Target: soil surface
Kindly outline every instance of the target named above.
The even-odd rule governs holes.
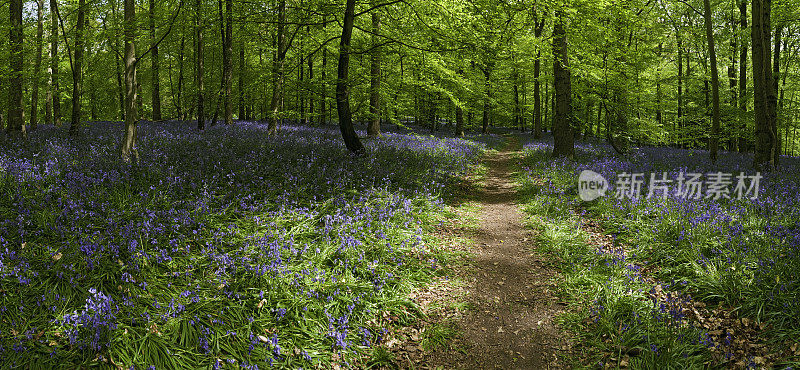
[[[476,200],[481,206],[479,213],[479,229],[470,237],[475,241],[470,251],[473,255],[463,269],[457,273],[470,283],[466,288],[466,300],[471,304],[467,312],[455,319],[460,334],[452,340],[448,348],[440,349],[421,358],[415,367],[483,369],[542,369],[563,367],[560,356],[569,346],[564,334],[555,326],[554,318],[565,308],[552,293],[554,286],[552,279],[556,272],[544,265],[543,259],[536,252],[533,232],[524,227],[522,212],[517,205],[515,187],[512,179],[513,163],[519,153],[520,143],[510,136],[504,150],[489,155],[485,161],[488,168],[484,185],[476,196]]]

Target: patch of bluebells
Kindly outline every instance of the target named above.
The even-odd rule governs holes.
[[[0,215],[0,243],[0,302],[19,302],[19,309],[7,304],[0,309],[14,312],[0,323],[0,333],[20,332],[30,324],[49,335],[38,338],[0,336],[0,368],[22,357],[39,358],[36,352],[13,351],[63,330],[68,338],[54,336],[60,362],[83,361],[68,349],[81,345],[86,351],[109,352],[108,341],[127,332],[124,341],[141,341],[140,333],[170,334],[187,322],[197,335],[188,337],[198,364],[217,366],[215,344],[221,337],[232,338],[247,352],[248,336],[235,334],[241,325],[260,325],[278,328],[297,328],[297,320],[326,319],[322,308],[330,308],[335,323],[330,331],[308,334],[279,329],[268,349],[255,345],[251,351],[264,362],[247,362],[250,367],[286,362],[293,354],[282,351],[277,340],[301,341],[305,347],[322,354],[325,347],[351,350],[362,344],[363,332],[348,329],[362,326],[380,312],[367,310],[401,293],[407,270],[435,268],[410,256],[431,253],[420,242],[424,233],[424,214],[440,210],[486,149],[486,145],[465,139],[386,132],[383,138],[366,142],[368,155],[362,158],[348,155],[337,129],[284,125],[279,135],[269,135],[262,124],[244,121],[230,127],[214,126],[201,134],[188,124],[143,122],[139,130],[139,163],[125,164],[117,158],[122,129],[116,124],[93,123],[77,138],[66,135],[63,129],[43,125],[24,143],[0,139]],[[285,310],[278,302],[296,302],[302,310]],[[488,135],[480,140],[491,143],[501,140]],[[312,361],[304,350],[303,361]],[[98,287],[88,293],[84,287]]]
[[[93,351],[99,351],[108,345],[109,334],[117,328],[117,315],[119,308],[109,296],[94,288],[89,289],[90,296],[86,299],[85,304],[83,309],[69,314],[65,314],[60,324],[62,325],[71,345],[83,348],[87,347]]]
[[[800,283],[796,273],[800,265],[800,158],[781,156],[781,170],[762,174],[761,189],[756,200],[683,199],[672,191],[664,198],[645,199],[649,173],[667,172],[669,178],[676,178],[680,172],[752,174],[752,154],[722,152],[717,163],[711,164],[707,151],[656,147],[634,148],[626,155],[617,155],[608,144],[597,142],[576,142],[575,160],[559,159],[551,160],[552,138],[546,137],[542,140],[528,140],[524,145],[522,176],[524,186],[535,188],[538,201],[555,209],[555,213],[584,212],[600,221],[606,230],[621,238],[628,250],[627,256],[612,249],[598,249],[595,261],[626,279],[615,281],[621,291],[643,298],[656,296],[651,279],[642,279],[643,267],[655,266],[655,278],[679,280],[681,284],[671,284],[673,291],[654,299],[650,308],[637,312],[638,318],[607,317],[610,303],[603,300],[595,301],[589,311],[593,321],[610,320],[607,325],[615,329],[639,323],[645,315],[665,332],[672,333],[672,342],[705,347],[728,347],[733,335],[729,333],[717,339],[700,330],[699,338],[682,329],[694,324],[684,315],[692,301],[681,292],[690,292],[694,298],[717,297],[734,306],[741,306],[740,315],[755,317],[757,311],[762,320],[775,322],[769,335],[792,335],[800,329],[800,320],[785,320],[785,317],[800,317]],[[607,195],[592,203],[583,203],[577,198],[576,179],[582,170],[592,170],[602,175],[611,183]],[[623,173],[646,173],[641,199],[615,198],[613,188],[617,175]],[[651,350],[654,354],[664,353],[664,347]],[[660,273],[662,267],[669,273]],[[651,324],[645,330],[654,330]]]

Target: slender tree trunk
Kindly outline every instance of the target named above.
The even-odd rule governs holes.
[[[10,71],[8,95],[8,120],[7,131],[24,137],[26,134],[23,109],[23,58],[24,54],[23,45],[23,25],[22,20],[23,4],[23,0],[10,0],[9,4],[10,20],[10,36],[9,40],[10,62]]]
[[[381,101],[380,97],[381,73],[381,51],[378,46],[379,40],[377,34],[380,34],[380,16],[377,9],[373,9],[372,14],[372,39],[373,49],[371,53],[370,93],[370,121],[367,129],[369,137],[381,137],[381,131],[380,123],[381,118]]]
[[[730,106],[735,108],[738,104],[737,89],[737,77],[738,29],[737,22],[733,13],[731,13],[730,21],[733,34],[730,41],[731,53],[730,65],[728,68],[728,72],[730,95]],[[729,135],[729,150],[734,151],[738,151],[738,128],[734,126]],[[733,0],[735,6],[736,0]]]
[[[663,124],[662,111],[662,100],[661,77],[662,70],[661,63],[661,57],[663,50],[663,44],[659,42],[658,51],[658,55],[659,57],[657,62],[658,64],[656,78],[656,121],[660,128]]]
[[[160,87],[160,61],[155,29],[155,0],[149,0],[149,23],[151,44],[152,82],[152,121],[158,121],[162,120]]]
[[[710,0],[704,0],[704,20],[706,32],[706,36],[708,41],[708,50],[710,58],[712,99],[712,120],[711,137],[709,143],[709,150],[712,163],[715,163],[717,159],[720,131],[719,93],[719,79],[717,65],[717,61],[712,24],[712,13],[710,4]]]
[[[347,0],[344,17],[342,34],[340,40],[340,48],[337,72],[336,94],[337,102],[337,110],[339,118],[339,126],[347,149],[351,152],[360,155],[364,154],[365,150],[354,129],[352,119],[349,102],[349,82],[348,77],[349,73],[350,45],[355,15],[355,0]]]
[[[327,48],[323,46],[322,51],[322,58],[320,82],[320,95],[319,108],[320,112],[319,121],[319,125],[321,126],[325,124],[327,119],[327,98],[328,84],[326,74],[327,76]],[[327,23],[326,19],[323,15],[323,21],[322,32],[324,33]]]
[[[224,93],[224,100],[225,122],[226,126],[232,124],[233,120],[233,108],[231,100],[232,90],[232,78],[233,70],[232,58],[233,46],[232,36],[233,20],[233,6],[232,0],[226,0],[226,16],[225,35],[223,55],[224,67],[223,65]]]
[[[43,38],[43,12],[44,4],[43,0],[37,0],[37,22],[36,45],[36,54],[32,82],[31,110],[30,119],[30,124],[31,130],[36,130],[38,123],[39,93],[39,83],[42,58]]]
[[[683,83],[684,79],[683,70],[683,56],[682,39],[680,33],[678,29],[676,29],[677,55],[677,61],[678,67],[677,88],[677,124],[679,129],[683,129]],[[676,139],[680,133],[680,132],[676,133]]]
[[[282,100],[283,70],[285,54],[285,37],[284,33],[285,25],[285,16],[286,0],[280,0],[278,11],[278,24],[276,40],[277,48],[275,55],[273,59],[272,82],[273,89],[270,104],[270,112],[268,128],[269,135],[277,132],[277,124],[280,105]]]
[[[314,105],[315,105],[313,92],[311,92],[311,89],[308,89],[309,93],[308,104],[309,104],[308,113],[308,118],[307,122],[309,125],[313,125],[314,119]],[[314,78],[314,68],[313,70],[314,62],[314,54],[312,53],[307,56],[308,77],[309,85],[313,85],[315,83]],[[310,29],[308,29],[308,33],[310,36]]]
[[[774,162],[777,139],[774,134],[775,108],[776,99],[773,81],[770,50],[771,42],[771,29],[770,24],[771,0],[752,0],[752,26],[751,31],[754,90],[754,105],[756,146],[753,167],[758,170],[770,170],[776,167]]]
[[[70,135],[74,136],[79,134],[81,123],[81,104],[83,77],[82,69],[84,48],[85,14],[85,0],[79,0],[78,4],[75,40],[74,61],[73,71],[72,112],[71,122],[69,130]]]
[[[136,161],[139,160],[136,148],[137,130],[138,114],[137,107],[137,88],[138,86],[136,74],[137,61],[135,47],[134,43],[136,38],[135,0],[124,0],[124,15],[125,83],[126,96],[125,103],[126,116],[125,123],[125,134],[121,149],[121,156],[123,161],[130,162],[132,154]]]
[[[554,64],[553,69],[554,77],[555,107],[553,127],[554,149],[552,153],[553,157],[565,157],[572,158],[574,154],[574,140],[571,126],[572,122],[572,105],[571,96],[572,92],[568,59],[568,49],[567,36],[565,28],[566,16],[562,11],[559,11],[555,22],[553,34],[553,42]]]
[[[177,114],[180,120],[186,120],[183,110],[184,71],[185,42],[185,37],[182,32],[178,58],[178,62],[179,68],[177,88],[177,102],[176,106]]]
[[[60,127],[61,125],[61,106],[60,102],[59,73],[58,40],[58,11],[57,0],[50,0],[50,46],[50,81],[51,89],[50,93],[52,98],[51,102],[53,114],[51,124]]]
[[[740,152],[746,152],[746,131],[747,127],[744,115],[747,111],[747,79],[748,45],[748,38],[744,31],[747,29],[747,0],[741,0],[739,3],[739,21],[741,33],[741,45],[739,59],[739,81],[738,102],[740,113],[738,121],[738,137],[739,139],[738,148]]]
[[[483,112],[482,123],[482,133],[484,134],[488,133],[488,129],[490,117],[491,103],[492,96],[491,81],[491,67],[487,65],[483,68],[483,72],[485,79],[485,91]]]
[[[775,137],[774,160],[774,165],[779,167],[779,162],[782,145],[782,139],[777,126],[781,123],[780,117],[777,110],[778,104],[779,84],[781,71],[780,70],[781,45],[782,31],[782,27],[779,25],[775,27],[775,38],[773,52],[773,87],[775,98],[775,119],[773,123],[773,137]]]
[[[245,43],[243,37],[240,39],[239,50],[239,60],[238,81],[239,105],[238,103],[239,113],[239,119],[249,119],[246,114],[244,86],[245,65]],[[240,28],[240,34],[244,36],[243,29]]]
[[[515,70],[513,74],[514,85],[513,83],[514,99],[514,124],[517,129],[522,130],[523,122],[521,118],[521,112],[519,95],[518,76]]]
[[[202,0],[196,0],[195,4],[196,10],[195,18],[196,44],[195,59],[196,57],[196,64],[197,98],[197,124],[198,130],[205,130],[204,96],[204,58],[203,54],[204,50],[203,39],[203,24],[202,19],[203,15],[202,4]]]

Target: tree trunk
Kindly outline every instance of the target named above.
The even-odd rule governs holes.
[[[541,50],[537,50],[537,54],[534,63],[534,98],[533,96],[534,104],[533,121],[534,139],[541,139],[542,127],[542,105],[540,93],[540,86],[541,88],[540,77],[541,68],[540,64],[541,56]],[[543,19],[534,14],[535,25],[534,30],[534,34],[537,40],[539,40],[543,31],[545,23]]]
[[[81,101],[83,77],[82,69],[84,48],[85,12],[85,0],[78,0],[77,20],[75,40],[74,63],[72,74],[73,74],[72,109],[71,123],[69,130],[70,135],[78,135],[81,123]]]
[[[523,122],[521,118],[521,112],[519,95],[518,78],[516,71],[514,71],[513,76],[514,84],[513,82],[514,102],[514,124],[517,129],[522,130]]]
[[[488,133],[488,129],[490,117],[492,91],[491,90],[491,67],[487,65],[483,69],[485,80],[485,91],[483,112],[482,121],[482,133],[484,134]]]
[[[366,131],[370,137],[381,137],[381,132],[380,122],[381,118],[381,101],[380,97],[381,73],[381,52],[378,46],[379,41],[377,35],[380,31],[380,16],[377,9],[373,9],[371,14],[372,20],[372,45],[373,49],[371,53],[370,88],[370,121]]]
[[[137,89],[138,85],[136,75],[136,66],[137,62],[134,42],[136,38],[135,0],[124,0],[124,43],[125,53],[124,57],[125,65],[125,90],[126,94],[125,105],[125,134],[121,149],[121,156],[123,161],[130,162],[132,154],[136,161],[139,160],[136,148],[138,114],[137,109]]]
[[[202,0],[196,0],[195,4],[196,8],[195,20],[196,40],[196,50],[195,54],[196,61],[196,65],[197,97],[197,126],[199,130],[205,130],[204,95],[204,78],[203,33],[202,16],[203,18],[202,4]]]
[[[239,102],[238,106],[239,110],[239,120],[248,119],[246,112],[245,101],[244,85],[245,65],[245,43],[243,37],[240,39],[239,52],[239,59],[238,78]],[[240,29],[240,34],[244,37],[243,29]]]
[[[309,104],[308,113],[307,124],[313,125],[314,119],[314,106],[315,104],[313,96],[315,95],[311,91],[311,89],[308,89],[309,93],[308,104]],[[308,77],[309,85],[314,85],[314,68],[313,70],[314,62],[314,54],[312,53],[307,56]],[[310,29],[309,28],[307,31],[310,36]]]
[[[180,120],[185,120],[186,118],[183,111],[183,100],[184,78],[184,65],[185,37],[182,32],[181,37],[180,47],[178,57],[178,62],[179,68],[177,88],[177,97],[176,112]]]
[[[738,104],[737,89],[737,70],[738,36],[738,29],[734,14],[732,12],[730,20],[732,31],[732,36],[730,41],[731,53],[730,65],[728,68],[728,74],[730,94],[730,106],[735,108]],[[729,136],[729,150],[734,151],[738,151],[738,136],[737,129],[735,126]]]
[[[741,38],[741,45],[739,59],[739,81],[738,102],[740,113],[738,129],[738,148],[740,152],[746,152],[746,143],[745,134],[747,126],[744,114],[747,110],[747,72],[748,50],[748,38],[744,31],[747,29],[747,0],[743,0],[739,1],[740,29],[742,33]]]
[[[770,170],[776,167],[774,162],[777,139],[774,132],[775,120],[776,99],[773,81],[770,50],[771,42],[770,14],[771,10],[771,0],[752,0],[752,26],[751,31],[754,95],[754,106],[756,146],[753,167],[758,170]]]
[[[23,110],[23,56],[24,52],[23,47],[23,25],[22,21],[23,5],[23,0],[10,0],[9,4],[10,18],[10,36],[9,40],[10,62],[10,71],[8,95],[8,118],[7,131],[10,133],[18,134],[24,137],[26,135]]]
[[[283,67],[285,55],[285,37],[284,33],[285,23],[285,14],[286,0],[280,0],[278,11],[278,25],[276,38],[277,48],[275,55],[273,59],[272,82],[273,87],[272,96],[270,103],[270,113],[268,127],[269,134],[273,134],[277,132],[277,123],[280,105],[282,99],[283,71]]]
[[[322,51],[322,58],[320,82],[320,89],[321,91],[319,104],[320,111],[319,122],[320,127],[325,124],[327,119],[327,90],[328,86],[326,77],[327,73],[327,48],[323,46]],[[323,15],[323,33],[326,25],[326,19]]]
[[[552,153],[553,157],[565,157],[572,158],[574,154],[574,140],[571,126],[572,116],[571,85],[568,59],[567,40],[567,36],[565,28],[566,16],[562,11],[559,11],[555,22],[553,34],[553,43],[554,63],[553,70],[554,78],[555,106],[553,127],[554,149]]]
[[[38,123],[39,91],[39,83],[42,58],[43,23],[43,12],[44,4],[43,0],[37,0],[37,22],[36,45],[36,54],[32,82],[31,110],[30,119],[30,124],[31,130],[36,130]]]
[[[155,0],[149,0],[149,21],[151,45],[152,77],[152,121],[162,121],[160,88],[160,68],[159,51],[156,38],[155,25]]]
[[[51,47],[50,54],[50,84],[51,88],[50,92],[52,99],[51,101],[53,114],[51,124],[60,127],[61,125],[61,109],[60,98],[59,79],[58,36],[58,11],[57,0],[50,0],[50,18],[51,22],[50,27],[50,43]]]
[[[232,29],[233,9],[232,0],[226,0],[226,10],[225,33],[223,56],[224,102],[224,108],[225,116],[224,120],[226,125],[232,124],[233,107],[231,102],[233,65],[232,60]]]
[[[708,45],[708,50],[710,59],[712,99],[712,120],[711,137],[709,143],[709,150],[712,163],[716,163],[719,142],[720,128],[719,97],[719,81],[717,65],[717,61],[712,24],[712,13],[710,4],[710,0],[704,0],[704,20]]]
[[[663,124],[662,111],[662,99],[661,78],[661,74],[662,70],[661,65],[661,57],[663,50],[663,44],[659,42],[658,51],[658,55],[659,59],[657,61],[658,64],[656,78],[656,121],[660,128]]]
[[[350,46],[355,15],[354,16],[355,0],[347,0],[344,17],[342,34],[340,40],[340,48],[337,72],[336,94],[337,104],[337,110],[339,118],[339,126],[346,146],[349,151],[358,155],[363,155],[365,150],[354,129],[352,119],[349,102],[349,85],[348,76],[349,72]]]
[[[782,141],[781,135],[779,133],[778,126],[780,122],[780,118],[777,113],[779,88],[780,72],[781,43],[782,33],[782,26],[776,26],[773,53],[773,87],[775,98],[775,119],[773,123],[773,137],[775,137],[774,160],[774,165],[779,167],[779,159],[781,153]]]
[[[684,78],[683,73],[683,56],[682,41],[680,33],[678,29],[676,29],[677,55],[677,69],[678,67],[677,76],[677,125],[679,129],[683,127],[682,116],[683,118],[683,82]],[[678,134],[676,133],[676,139]]]

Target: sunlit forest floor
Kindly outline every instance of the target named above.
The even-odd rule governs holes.
[[[616,367],[781,367],[798,365],[800,240],[800,161],[784,157],[780,171],[764,175],[758,200],[616,199],[613,194],[588,203],[578,199],[575,183],[580,170],[592,169],[611,181],[625,172],[751,172],[748,156],[723,152],[717,165],[709,164],[706,151],[642,147],[620,157],[602,143],[580,142],[575,161],[549,159],[552,140],[489,135],[458,138],[390,129],[381,138],[366,140],[367,156],[355,158],[346,152],[336,127],[285,126],[272,137],[261,124],[244,122],[197,132],[190,123],[147,123],[140,126],[139,163],[125,164],[117,155],[123,131],[119,124],[94,123],[78,138],[69,137],[65,129],[43,126],[26,141],[12,141],[0,135],[0,368],[69,368],[103,366],[118,368],[390,368],[400,366],[409,350],[435,354],[470,350],[463,345],[470,332],[458,318],[489,314],[469,301],[474,288],[460,280],[491,243],[475,233],[488,217],[530,228],[513,232],[522,257],[555,273],[538,276],[566,306],[549,322],[574,342],[569,353],[560,352],[561,366]],[[507,158],[505,174],[515,171],[515,182],[491,182],[498,173],[497,151],[512,141],[522,141],[522,151]],[[502,325],[489,327],[488,341],[508,340],[511,336]],[[506,219],[496,213],[518,210],[490,205],[519,204],[525,214]],[[500,268],[485,280],[501,288],[519,279],[502,280]],[[483,358],[484,367],[493,364],[489,351],[468,354]],[[430,300],[429,292],[460,292]],[[448,313],[440,315],[429,308],[431,300]],[[482,192],[503,191],[494,198],[481,197]],[[408,358],[436,360],[419,354]]]

